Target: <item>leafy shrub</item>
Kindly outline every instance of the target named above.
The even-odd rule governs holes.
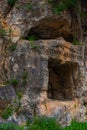
[[[29,121],[28,124],[25,126],[20,126],[13,124],[9,123],[11,124],[0,124],[0,130],[25,130],[26,127],[26,130],[87,130],[87,122],[80,122],[72,121],[71,125],[70,126],[62,127],[57,123],[55,119],[46,117],[44,116],[40,117],[36,117],[32,123],[31,125]]]
[[[15,86],[18,85],[19,81],[16,79],[14,78],[9,81],[10,84]]]
[[[31,35],[26,38],[30,41],[31,49],[34,50],[39,50],[40,46],[38,45],[33,44],[33,40],[34,41],[39,39],[35,36],[33,35]]]
[[[30,41],[34,41],[37,40],[37,37],[33,35],[31,35],[26,38]]]
[[[77,3],[78,5],[77,0],[62,0],[57,3],[56,4],[55,0],[48,0],[48,1],[53,7],[54,12],[57,16],[58,15],[65,10],[70,9],[68,8],[73,8],[77,7]]]
[[[23,96],[23,92],[22,91],[18,91],[17,94],[17,96],[19,100],[20,101]]]
[[[7,3],[12,6],[14,5],[17,0],[7,0]]]
[[[25,8],[30,10],[33,9],[33,5],[31,4],[25,4]]]
[[[9,46],[9,50],[10,52],[14,52],[16,49],[16,44],[13,44]]]
[[[31,124],[33,125],[30,125],[28,130],[61,130],[61,129],[60,125],[56,122],[56,120],[52,118],[45,117],[41,116],[43,117],[37,117],[35,118],[33,123]]]
[[[3,115],[1,115],[3,119],[8,119],[10,115],[11,116],[13,113],[13,107],[12,106],[8,106],[2,114]]]
[[[6,29],[0,29],[0,37],[6,36],[7,34],[8,33],[4,30]]]
[[[22,106],[21,101],[21,100],[23,96],[23,92],[22,91],[18,91],[16,92],[18,99],[18,101],[14,100],[15,104],[17,101],[18,105],[15,107],[15,111],[18,115],[20,111]]]
[[[80,122],[72,121],[71,125],[64,128],[62,129],[65,130],[87,130],[87,122]]]
[[[74,37],[73,42],[72,41],[73,45],[80,45],[79,41],[75,38],[77,37]]]
[[[48,0],[48,4],[49,3],[53,2],[53,0]]]
[[[56,122],[56,120],[52,118],[45,117],[41,116],[43,117],[37,117],[35,118],[33,123],[30,125],[29,126],[28,130],[87,130],[87,122],[77,122],[73,120],[74,121],[72,121],[70,126],[62,127],[57,123],[59,122]]]
[[[23,126],[19,126],[14,124],[9,123],[11,124],[0,124],[0,130],[24,130],[24,127]]]
[[[24,86],[27,84],[28,72],[24,71],[23,74],[22,79],[23,81],[22,82]]]
[[[29,72],[25,71],[24,70],[22,78],[25,79],[27,79],[28,75],[28,73]]]

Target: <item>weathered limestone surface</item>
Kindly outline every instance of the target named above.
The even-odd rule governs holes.
[[[64,36],[67,39],[71,39],[69,38],[70,36],[72,40],[71,23],[71,17],[69,13],[66,14],[66,11],[64,14],[63,12],[61,16],[55,16],[52,9],[51,4],[49,4],[47,0],[31,0],[33,1],[27,0],[23,0],[16,2],[15,6],[9,11],[7,11],[9,7],[9,6],[6,2],[6,1],[1,2],[0,7],[1,21],[0,19],[1,24],[4,28],[6,31],[10,33],[11,40],[14,42],[18,41],[21,37],[23,38],[27,36],[31,29],[35,27],[35,30],[39,30],[33,33],[37,33],[38,32],[42,39],[51,38],[56,38],[60,36]],[[32,6],[31,7],[29,10],[28,6]],[[4,16],[4,15],[6,15],[5,19]],[[11,30],[11,32],[8,31]],[[4,7],[3,5],[4,3]],[[41,34],[42,32],[42,36]]]
[[[16,94],[13,88],[14,87],[8,86],[4,86],[0,87],[0,98],[12,101],[13,99],[17,98]]]
[[[21,106],[19,114],[15,113],[7,120],[0,120],[0,122],[12,122],[20,124],[24,124],[27,119],[31,118],[37,114],[40,115],[44,115],[56,118],[58,122],[64,125],[69,125],[73,117],[79,121],[84,121],[86,118],[85,114],[87,106],[87,75],[86,77],[87,69],[87,45],[80,45],[76,46],[66,41],[72,42],[74,37],[71,27],[71,17],[70,13],[66,11],[62,12],[60,16],[54,16],[53,11],[51,4],[48,3],[47,0],[22,0],[17,2],[14,7],[10,8],[6,0],[1,0],[0,3],[0,62],[0,86],[3,86],[3,88],[0,87],[1,104],[3,102],[8,106],[9,102],[6,103],[5,97],[10,98],[10,92],[14,92],[11,97],[17,96],[15,92],[21,92],[23,93],[21,101]],[[12,88],[7,89],[7,87],[4,87],[3,84],[11,83],[12,80],[17,81],[17,85],[16,83],[11,84]],[[29,41],[23,39],[28,39],[28,37],[33,35],[36,36],[38,40],[34,40],[34,42]],[[4,88],[7,92],[4,98],[2,95]],[[85,21],[83,18],[83,28],[85,28]],[[85,43],[87,38],[84,36]],[[12,49],[13,46],[17,48],[12,50]],[[31,6],[27,5],[31,4]],[[4,33],[2,29],[4,29]]]
[[[29,42],[25,40],[21,40],[17,43],[16,50],[13,52],[9,52],[8,50],[7,55],[5,61],[5,67],[7,78],[10,82],[11,79],[17,79],[18,81],[18,85],[14,86],[16,90],[17,91],[21,91],[23,92],[21,113],[23,111],[30,112],[32,116],[36,113],[37,114],[42,115],[46,115],[54,117],[61,123],[65,125],[70,123],[73,117],[80,121],[86,120],[85,119],[85,109],[84,102],[86,102],[85,97],[85,93],[87,90],[86,84],[85,79],[86,81],[85,69],[86,71],[84,52],[85,54],[85,47],[80,45],[81,46],[74,46],[70,43],[65,41],[62,37],[56,40],[40,40],[33,42]],[[26,75],[26,78],[24,78],[24,75]]]

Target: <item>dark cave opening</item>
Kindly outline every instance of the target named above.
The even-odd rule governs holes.
[[[49,60],[48,65],[49,73],[49,77],[48,90],[47,95],[49,99],[58,100],[65,101],[65,100],[69,101],[67,100],[72,100],[77,97],[76,94],[76,89],[78,86],[78,77],[79,73],[78,68],[78,64],[76,63],[66,63],[62,64],[57,61],[58,62],[52,61],[54,60]]]
[[[26,37],[25,38],[25,39],[34,41],[35,40],[39,40],[52,39],[56,39],[60,37],[62,37],[67,41],[72,42],[73,40],[73,35],[71,29],[71,25],[69,25],[67,21],[58,19],[46,19],[44,20],[43,20],[36,26],[30,29]]]

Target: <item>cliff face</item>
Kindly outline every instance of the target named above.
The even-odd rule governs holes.
[[[25,123],[29,119],[33,118],[36,114],[40,115],[44,115],[56,118],[61,124],[66,125],[70,123],[73,118],[77,119],[79,121],[86,121],[86,103],[87,105],[86,96],[87,89],[86,62],[86,56],[87,58],[86,49],[86,17],[85,12],[86,14],[86,3],[83,1],[80,6],[84,14],[84,17],[80,17],[80,19],[78,19],[80,15],[73,11],[69,9],[65,10],[59,15],[54,15],[54,8],[51,3],[46,0],[34,0],[30,1],[28,0],[24,0],[18,1],[11,5],[4,0],[0,2],[0,62],[0,101],[2,105],[0,105],[0,113],[1,117],[0,122],[16,122],[20,124]],[[15,108],[13,110],[13,114],[7,120],[3,120],[2,115],[8,104],[13,104],[10,106]],[[77,44],[79,45],[72,45]]]

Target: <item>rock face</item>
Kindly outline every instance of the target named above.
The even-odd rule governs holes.
[[[0,98],[10,100],[10,101],[16,98],[17,98],[16,95],[15,91],[14,91],[13,87],[9,86],[2,86],[4,87],[0,87]]]
[[[32,114],[39,114],[51,116],[56,118],[60,123],[65,124],[69,124],[73,117],[81,121],[85,120],[85,115],[84,96],[85,93],[87,88],[86,87],[85,77],[86,79],[85,70],[85,65],[84,63],[85,59],[84,55],[85,51],[85,47],[83,46],[74,46],[70,44],[72,43],[67,42],[62,38],[60,38],[56,40],[40,40],[33,42],[29,42],[25,40],[20,40],[16,46],[16,50],[12,53],[8,53],[7,57],[5,60],[7,75],[9,81],[13,79],[17,79],[18,81],[18,85],[16,86],[13,85],[17,91],[21,91],[25,94],[23,94],[22,103],[22,110],[20,111],[29,111],[30,108],[32,108]]]
[[[0,26],[2,30],[3,28],[5,32],[1,31],[0,34],[0,76],[0,86],[4,84],[9,84],[13,87],[8,89],[5,87],[0,87],[0,92],[1,101],[4,101],[3,95],[3,91],[7,92],[11,91],[12,96],[6,93],[5,97],[9,98],[10,96],[16,99],[18,93],[22,92],[22,96],[19,96],[20,101],[21,105],[18,111],[20,113],[15,112],[7,121],[8,123],[12,121],[21,124],[26,123],[27,119],[32,118],[36,115],[44,115],[56,118],[58,122],[64,125],[69,125],[72,119],[75,119],[79,121],[86,121],[86,103],[87,105],[86,96],[87,88],[86,63],[87,55],[86,53],[87,49],[86,45],[78,45],[76,46],[69,42],[73,42],[74,36],[71,26],[71,21],[72,23],[70,12],[64,11],[61,15],[57,16],[54,15],[52,9],[51,5],[47,1],[39,0],[26,1],[22,0],[17,2],[13,8],[9,7],[8,14],[6,12],[6,8],[10,5],[5,1],[1,1],[0,6],[0,15],[1,13]],[[33,41],[29,41],[28,39],[33,37]],[[3,4],[6,5],[2,8]],[[16,95],[15,90],[17,93]]]

